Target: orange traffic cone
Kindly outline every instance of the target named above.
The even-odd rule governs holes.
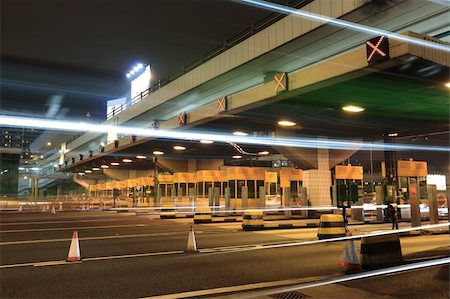
[[[361,268],[356,248],[356,245],[354,239],[349,239],[345,247],[339,262],[338,264],[343,268],[343,271],[348,272],[356,272],[361,270]],[[351,237],[351,232],[350,235]]]
[[[52,206],[51,213],[55,215],[56,213],[56,211],[55,206]]]
[[[188,239],[187,247],[188,248],[184,251],[188,253],[193,253],[198,252],[196,242],[194,230],[192,225],[191,224],[191,228]]]
[[[77,231],[74,231],[73,234],[69,251],[68,256],[66,260],[67,262],[71,262],[82,261],[80,254],[80,250],[79,245],[78,235]]]

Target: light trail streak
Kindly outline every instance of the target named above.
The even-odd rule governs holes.
[[[380,151],[390,151],[413,150],[427,151],[450,152],[450,148],[442,146],[426,146],[403,144],[383,144],[343,140],[336,140],[308,138],[278,138],[247,136],[237,136],[230,134],[214,134],[210,132],[181,131],[155,130],[139,127],[106,125],[102,124],[92,124],[80,122],[73,122],[23,117],[0,115],[0,125],[24,128],[33,128],[62,131],[89,132],[105,134],[109,132],[113,132],[118,134],[165,139],[175,139],[192,141],[209,140],[226,143],[232,142],[246,144],[272,146],[279,146],[303,148],[313,148],[365,150]]]
[[[355,235],[351,236],[341,237],[319,240],[313,240],[307,241],[278,244],[259,246],[257,247],[241,248],[224,252],[207,253],[207,255],[225,254],[243,252],[247,251],[260,250],[281,248],[310,245],[333,242],[346,241],[346,240],[359,239],[367,237],[380,236],[394,234],[398,234],[402,232],[406,232],[422,230],[436,228],[449,227],[450,223],[443,223],[430,225],[426,225],[415,227],[393,230],[381,232],[380,231],[368,233],[363,235]]]
[[[384,30],[368,26],[347,21],[341,19],[337,19],[300,10],[281,5],[260,0],[239,0],[240,2],[286,14],[293,14],[293,15],[322,22],[326,22],[336,26],[353,30],[359,32],[369,33],[377,36],[382,35],[389,37],[389,38],[422,46],[447,52],[450,52],[450,47],[444,45],[423,40],[416,38],[410,37]]]
[[[428,261],[425,261],[402,265],[360,273],[327,279],[319,281],[308,283],[295,285],[287,287],[281,287],[271,290],[265,290],[252,295],[247,296],[244,294],[239,295],[240,298],[251,298],[260,297],[263,295],[268,295],[280,293],[291,292],[303,289],[322,286],[332,284],[356,280],[391,274],[392,274],[435,266],[445,265],[450,263],[450,258],[441,258]]]

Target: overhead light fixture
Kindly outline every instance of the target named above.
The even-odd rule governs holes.
[[[121,164],[117,162],[111,162],[113,163],[109,163],[113,166],[118,166]]]
[[[178,146],[174,146],[173,149],[182,151],[186,149],[184,146],[180,146],[176,145]]]
[[[365,110],[365,108],[359,106],[351,105],[346,105],[348,106],[344,106],[341,108],[345,111],[355,113],[361,112]]]
[[[47,142],[47,146],[51,146],[53,144],[51,142]]]
[[[156,155],[164,155],[164,152],[160,151],[153,151],[153,154]]]
[[[450,82],[446,82],[448,83],[445,83],[445,86],[448,88],[450,88]]]
[[[200,140],[200,143],[207,144],[211,144],[214,142],[210,140]]]
[[[25,179],[28,179],[28,177],[26,176],[22,177]]]
[[[83,176],[85,174],[83,172],[79,172],[78,175]]]
[[[107,165],[101,165],[101,168],[106,169],[110,167]]]
[[[92,171],[90,170],[85,170],[85,173],[92,173]]]
[[[39,157],[42,159],[45,157],[42,155]]]
[[[103,147],[106,145],[104,144],[106,143],[102,142],[99,144]]]
[[[267,151],[262,151],[257,153],[260,155],[267,155],[270,153]]]
[[[235,155],[231,157],[234,159],[240,159],[243,157],[239,155]]]
[[[248,134],[248,133],[241,131],[237,131],[233,132],[233,135],[238,136],[247,136]]]
[[[278,124],[281,126],[285,126],[289,127],[291,126],[295,126],[296,124],[297,123],[286,120],[280,120],[282,121],[278,121]]]
[[[142,155],[137,155],[136,158],[139,159],[146,159],[146,156]]]
[[[133,161],[130,159],[123,159],[122,161],[126,163],[130,163]]]
[[[398,133],[388,133],[388,136],[391,137],[397,137],[398,135]]]
[[[93,171],[97,171],[101,169],[97,167],[93,167],[92,169]]]

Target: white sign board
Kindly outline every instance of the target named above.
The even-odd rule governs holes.
[[[427,184],[432,185],[436,185],[436,190],[443,191],[447,190],[446,189],[446,177],[445,175],[429,174],[431,175],[427,175]]]
[[[131,94],[132,104],[136,103],[139,99],[133,101],[133,99],[137,96],[142,92],[147,90],[150,88],[151,76],[150,66],[148,65],[147,65],[142,73],[131,81]]]

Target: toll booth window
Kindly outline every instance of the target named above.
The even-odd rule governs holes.
[[[290,188],[291,194],[297,194],[298,192],[298,186],[297,181],[290,181]]]
[[[167,196],[171,197],[172,196],[173,188],[173,184],[167,184]]]
[[[234,180],[230,180],[229,182],[230,194],[230,198],[236,198],[236,181]]]
[[[222,195],[221,182],[214,182],[214,189],[218,188],[219,190],[219,192],[218,193],[220,197]]]
[[[248,196],[248,198],[255,198],[255,181],[253,180],[247,180]]]
[[[181,192],[181,196],[186,196],[187,194],[186,185],[188,184],[184,183],[180,183]]]
[[[263,180],[257,180],[256,183],[256,188],[257,198],[261,197],[260,196],[260,187],[264,187],[265,183]]]
[[[211,187],[212,189],[212,182],[205,182],[205,195],[209,196],[209,191]]]
[[[195,183],[188,183],[188,193],[190,189],[194,189],[195,187]]]
[[[175,190],[178,196],[178,194],[179,184],[177,183],[175,183],[174,186]]]
[[[237,198],[242,198],[242,187],[246,186],[245,185],[245,180],[237,180]]]
[[[203,193],[204,186],[204,182],[199,182],[197,186],[198,190],[197,188],[197,196],[200,197],[204,197],[204,191]]]
[[[225,196],[225,191],[228,186],[228,183],[227,182],[223,182],[222,185],[223,187],[222,188],[223,196]]]
[[[277,192],[276,184],[274,183],[270,183],[270,195],[275,195]]]
[[[159,185],[160,195],[161,197],[165,197],[166,195],[166,191],[165,193],[166,189],[166,184],[161,184]]]

